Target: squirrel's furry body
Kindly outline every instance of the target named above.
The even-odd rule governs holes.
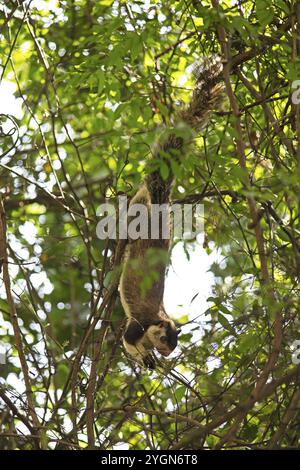
[[[153,368],[154,362],[151,352],[155,347],[161,354],[168,356],[177,345],[177,330],[175,324],[166,314],[163,304],[163,299],[167,259],[170,247],[170,239],[165,239],[161,235],[158,239],[145,239],[129,240],[126,249],[123,270],[120,283],[120,292],[122,304],[128,319],[123,339],[126,350],[139,362]],[[170,162],[171,157],[180,160],[180,154],[191,139],[190,129],[197,133],[206,125],[211,111],[217,108],[220,102],[223,89],[222,77],[222,65],[220,59],[210,57],[195,66],[194,73],[196,81],[190,103],[186,108],[178,112],[174,120],[174,131],[168,131],[167,135],[163,135],[153,151],[153,162],[158,159],[162,159],[168,165],[169,173],[167,178],[163,178],[159,168],[149,172],[141,186],[131,201],[130,206],[137,203],[146,205],[150,221],[152,204],[169,204],[170,195],[173,179]],[[150,284],[145,286],[145,281],[150,278]]]

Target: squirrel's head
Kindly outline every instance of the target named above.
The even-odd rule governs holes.
[[[154,323],[150,325],[147,329],[146,334],[148,341],[152,344],[153,348],[156,348],[159,353],[166,357],[176,348],[178,335],[180,331],[172,320],[168,319],[165,319]]]

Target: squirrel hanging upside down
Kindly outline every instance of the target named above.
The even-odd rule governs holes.
[[[174,322],[168,316],[164,308],[163,299],[167,259],[170,248],[170,240],[162,236],[162,231],[158,239],[129,239],[126,249],[123,269],[120,281],[120,292],[121,302],[127,317],[127,322],[123,338],[123,342],[126,350],[138,363],[151,369],[155,369],[155,360],[151,350],[156,349],[162,356],[167,356],[175,349],[179,332]],[[150,219],[152,204],[170,204],[170,194],[173,181],[172,168],[169,160],[173,158],[180,162],[180,157],[191,140],[191,131],[196,135],[207,124],[211,111],[218,108],[222,98],[223,87],[222,76],[222,63],[219,57],[213,56],[198,62],[194,67],[195,85],[189,105],[177,113],[174,120],[174,124],[165,137],[161,138],[152,152],[154,164],[159,159],[164,161],[168,168],[168,176],[163,178],[159,168],[151,169],[130,203],[130,207],[134,204],[145,204]],[[144,281],[150,273],[154,273],[152,285],[145,290]]]

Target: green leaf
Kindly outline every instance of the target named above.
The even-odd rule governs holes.
[[[228,320],[222,313],[218,312],[218,320],[221,325],[227,330],[231,333],[234,334],[234,331]]]
[[[97,74],[98,82],[98,94],[100,95],[102,93],[105,83],[105,75],[103,71],[101,70],[99,70]]]
[[[160,171],[161,175],[164,180],[168,180],[167,179],[169,175],[169,168],[167,164],[162,160],[159,164],[160,166]]]

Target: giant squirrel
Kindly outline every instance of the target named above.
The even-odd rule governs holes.
[[[171,241],[160,236],[159,239],[144,239],[128,240],[120,283],[120,293],[121,301],[127,317],[127,322],[123,338],[123,343],[127,352],[139,363],[151,369],[155,368],[155,360],[152,353],[153,348],[164,356],[168,356],[177,346],[178,331],[176,325],[168,316],[164,308],[163,300],[165,277],[167,262],[165,254],[169,253]],[[196,63],[194,67],[195,85],[189,105],[176,113],[173,128],[160,138],[152,153],[154,162],[159,159],[163,160],[168,167],[168,176],[163,177],[159,168],[150,169],[142,184],[129,204],[145,204],[150,218],[152,204],[169,204],[171,188],[173,181],[172,167],[170,163],[171,158],[179,159],[186,146],[191,139],[191,129],[195,135],[205,126],[212,110],[216,109],[220,103],[223,89],[222,74],[222,64],[219,57],[213,56],[204,59]],[[151,285],[145,292],[143,285],[144,279],[154,272],[155,276]]]

